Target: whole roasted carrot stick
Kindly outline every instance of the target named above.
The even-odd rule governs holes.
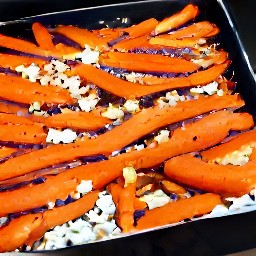
[[[152,210],[145,212],[145,215],[138,220],[136,228],[138,230],[142,230],[161,226],[176,223],[185,219],[206,214],[210,212],[218,205],[222,205],[222,203],[219,195],[215,194],[207,193],[209,194],[196,195],[188,199],[182,200],[175,202],[171,202],[159,208],[156,208]]]
[[[62,113],[60,114],[47,117],[33,116],[32,119],[35,122],[42,123],[46,125],[47,127],[58,128],[69,128],[77,130],[95,130],[104,126],[112,122],[108,119],[102,116],[98,115],[98,116],[92,113],[82,112],[73,112],[71,113]],[[0,115],[0,123],[1,121],[1,113]]]
[[[94,189],[98,189],[104,187],[118,177],[122,175],[123,168],[127,166],[132,166],[136,169],[152,167],[170,158],[178,155],[195,151],[199,151],[219,143],[228,135],[229,130],[243,129],[247,129],[253,126],[253,120],[248,114],[234,113],[227,111],[220,111],[205,117],[196,122],[186,126],[185,128],[180,128],[175,130],[172,137],[168,142],[160,144],[154,148],[149,148],[119,155],[108,160],[90,164],[71,169],[54,177],[47,178],[44,183],[37,185],[32,185],[15,190],[0,193],[0,217],[5,216],[10,213],[22,211],[42,206],[57,199],[65,199],[70,193],[74,191],[81,180],[92,180]],[[214,136],[209,136],[209,131],[214,131]],[[38,191],[44,191],[39,198]],[[13,171],[17,171],[17,165],[13,165],[16,167]],[[32,165],[35,161],[31,161]]]
[[[225,166],[212,163],[207,163],[197,158],[193,157],[193,155],[185,155],[183,156],[175,157],[166,162],[165,167],[165,174],[171,178],[182,183],[192,187],[200,189],[204,191],[212,192],[220,194],[227,196],[241,196],[248,193],[255,188],[256,184],[256,175],[255,171],[256,161],[251,161],[246,164],[242,166]],[[195,170],[190,168],[195,165]]]
[[[46,63],[46,61],[42,59],[29,57],[23,56],[12,55],[8,54],[0,53],[0,66],[5,68],[9,68],[13,70],[18,66],[20,65],[24,65],[27,66],[32,64],[33,63],[41,67]]]
[[[33,214],[25,215],[11,221],[8,225],[1,228],[0,229],[0,252],[13,251],[25,243],[26,240],[28,239],[31,232],[33,230],[39,226],[42,220],[42,215],[43,214],[39,213],[37,214]]]
[[[41,24],[38,22],[36,22],[32,24],[32,29],[35,39],[37,43],[41,49],[45,50],[54,51],[52,52],[56,51],[55,47],[52,41],[52,38],[50,34],[46,28]]]
[[[148,40],[147,36],[139,36],[141,37],[131,38],[125,39],[119,42],[110,48],[112,49],[120,51],[128,51],[136,48],[142,45],[143,45],[148,42]]]
[[[195,37],[200,38],[210,34],[214,29],[217,26],[207,21],[203,21],[191,25],[187,27],[181,29],[168,34],[157,36],[160,38],[173,39],[177,39]]]
[[[186,6],[181,10],[181,11],[165,19],[158,24],[153,32],[154,35],[157,35],[161,33],[166,32],[172,29],[177,28],[189,21],[194,19],[199,13],[198,7],[191,4],[190,4]]]
[[[95,84],[99,87],[113,94],[118,96],[128,98],[141,97],[145,95],[170,89],[189,87],[208,83],[214,80],[224,72],[229,65],[231,61],[227,61],[222,64],[213,66],[213,67],[203,71],[198,72],[187,77],[179,78],[174,78],[166,83],[159,84],[155,84],[151,86],[145,86],[138,84],[125,81],[95,67],[90,65],[82,64],[76,65],[72,70],[72,74],[78,75],[82,78]]]
[[[65,36],[68,38],[72,39],[73,41],[77,43],[83,48],[85,48],[85,45],[89,45],[90,47],[95,49],[96,47],[100,50],[107,46],[108,39],[103,38],[105,37],[100,37],[86,29],[73,26],[69,25],[71,26],[58,26],[54,31]]]
[[[186,102],[179,102],[176,106],[168,108],[160,108],[156,106],[153,108],[145,109],[132,117],[132,118],[105,134],[101,135],[94,139],[67,145],[58,145],[39,150],[11,159],[0,165],[0,180],[6,179],[20,175],[55,164],[69,161],[84,156],[99,154],[111,154],[114,150],[118,150],[139,138],[153,131],[158,128],[168,124],[173,123],[208,112],[214,109],[233,108],[239,108],[245,103],[235,95],[229,95],[221,97],[214,95],[210,97],[201,97],[197,100]],[[136,132],[131,128],[135,126],[137,127]],[[121,137],[119,136],[124,133],[127,135]],[[37,158],[37,162],[33,160]],[[12,172],[15,168],[16,172]]]
[[[28,41],[12,37],[1,34],[0,35],[0,46],[6,48],[18,51],[35,55],[40,56],[48,57],[50,56],[57,57],[61,57],[61,55],[51,51],[47,51],[42,49],[34,44]]]
[[[24,244],[32,246],[34,242],[40,239],[45,233],[47,231],[56,226],[61,225],[67,222],[75,219],[81,216],[93,208],[97,199],[98,199],[98,195],[99,191],[93,191],[83,196],[83,197],[76,201],[67,205],[60,207],[56,207],[43,213],[43,217],[41,222],[40,225],[33,229],[29,236],[29,237],[24,243]]]
[[[252,130],[238,135],[234,138],[229,141],[218,146],[202,152],[201,153],[202,156],[205,161],[213,161],[217,158],[221,158],[235,151],[239,150],[244,146],[248,146],[255,147],[256,145],[256,130]]]
[[[157,26],[158,22],[156,19],[152,18],[150,18],[136,25],[134,25],[128,28],[123,29],[123,31],[129,34],[130,38],[134,38],[139,37],[141,36],[150,34],[150,32],[152,32],[156,26]]]
[[[23,143],[40,144],[46,141],[46,134],[42,126],[43,125],[27,124],[14,125],[10,124],[0,124],[0,141],[4,141],[9,142],[7,141],[18,143]]]

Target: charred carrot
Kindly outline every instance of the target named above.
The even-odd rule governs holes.
[[[179,78],[174,78],[170,80],[166,83],[159,84],[155,84],[151,86],[145,86],[138,84],[125,81],[95,67],[91,65],[81,64],[75,66],[72,70],[72,74],[78,75],[82,78],[95,84],[99,87],[115,95],[122,97],[128,98],[141,97],[145,95],[170,89],[189,87],[204,84],[211,82],[223,73],[229,65],[231,61],[227,61],[222,64],[213,66],[212,68],[193,74],[187,77]]]
[[[241,196],[250,192],[256,185],[256,173],[255,171],[256,161],[251,161],[246,164],[242,166],[225,166],[212,163],[206,163],[201,160],[190,155],[185,155],[183,156],[175,157],[166,162],[165,167],[165,171],[166,175],[175,180],[192,187],[200,189],[204,191],[212,192],[220,194],[227,196]],[[191,170],[191,166],[196,167]]]
[[[169,33],[169,34],[157,36],[161,38],[172,39],[177,39],[194,37],[201,38],[206,36],[207,35],[208,35],[215,29],[216,25],[211,23],[207,21],[203,21],[201,22],[195,23],[189,26],[173,32]]]
[[[42,123],[48,127],[57,128],[69,128],[77,130],[95,130],[102,127],[107,124],[111,123],[109,119],[106,118],[99,115],[98,116],[92,113],[82,112],[72,112],[70,113],[62,113],[60,114],[47,117],[34,116],[33,115],[32,120],[36,122]],[[1,113],[0,115],[0,123],[1,121]]]
[[[64,44],[60,43],[56,45],[55,46],[56,50],[62,55],[64,59],[68,59],[69,56],[76,53],[80,52],[80,50],[76,48],[69,46],[68,46]]]
[[[238,135],[234,138],[229,141],[218,146],[210,149],[206,151],[201,152],[202,158],[206,161],[211,161],[216,159],[217,158],[221,158],[228,154],[241,149],[243,145],[244,146],[249,146],[253,147],[256,146],[256,130],[252,130]]]
[[[9,68],[13,70],[18,66],[20,65],[24,65],[27,66],[32,64],[33,63],[41,67],[46,63],[46,61],[42,59],[29,57],[23,56],[12,55],[8,54],[0,53],[0,66],[5,68]]]
[[[86,29],[73,26],[69,25],[71,26],[58,26],[54,31],[65,36],[68,38],[72,39],[73,41],[77,43],[83,48],[85,48],[85,45],[89,45],[90,47],[95,49],[96,47],[101,50],[102,49],[107,46],[108,39],[103,38],[105,37],[100,37]]]
[[[0,46],[6,48],[18,51],[35,55],[40,56],[48,57],[50,56],[57,57],[61,57],[61,55],[51,51],[47,51],[42,49],[34,44],[25,40],[20,39],[0,34]]]
[[[168,142],[160,144],[154,148],[147,148],[140,151],[135,151],[119,155],[108,160],[77,167],[69,170],[54,177],[49,178],[42,184],[24,187],[16,190],[0,193],[0,217],[5,216],[10,213],[22,211],[42,206],[57,199],[65,199],[70,193],[74,191],[81,180],[92,180],[94,189],[98,189],[104,187],[118,177],[122,175],[122,169],[127,166],[132,166],[136,169],[152,167],[170,158],[182,154],[202,150],[221,142],[227,135],[230,130],[236,130],[238,126],[243,125],[242,129],[247,129],[253,126],[253,121],[251,116],[247,114],[237,113],[232,113],[228,111],[220,111],[205,117],[196,122],[186,126],[185,128],[180,128],[175,130],[172,137]],[[18,168],[22,168],[21,165],[17,166],[23,159],[15,161],[11,172],[19,172]],[[35,165],[38,162],[30,160],[25,166]],[[214,131],[215,136],[209,136],[209,131]],[[44,191],[39,198],[38,191]],[[61,147],[54,152],[61,151]],[[34,156],[29,159],[36,159]],[[72,151],[77,151],[74,147]]]
[[[145,109],[128,120],[121,125],[113,129],[107,133],[99,136],[94,139],[67,145],[58,145],[36,151],[11,159],[0,165],[0,180],[1,180],[24,174],[39,169],[52,165],[72,160],[84,156],[99,154],[111,154],[112,151],[119,149],[162,126],[180,121],[184,119],[193,117],[210,111],[214,109],[221,109],[230,107],[236,108],[241,106],[245,103],[235,95],[228,95],[221,97],[215,96],[208,97],[201,97],[197,100],[178,103],[176,106],[168,108],[160,108],[156,106],[153,108]],[[136,126],[137,128],[136,133],[132,127]],[[126,136],[121,137],[119,136],[125,132]],[[15,168],[16,172],[12,172]],[[37,161],[32,160],[37,158]]]
[[[33,83],[28,80],[24,79],[20,77],[16,77],[0,74],[0,83],[1,81],[0,94],[2,99],[8,100],[21,103],[28,104],[35,102],[46,103],[55,103],[60,104],[71,103],[75,100],[71,98],[67,90],[63,89],[59,87],[49,85],[47,86],[42,86],[38,83],[34,82]],[[5,89],[8,88],[8,90]]]
[[[170,224],[176,223],[185,219],[206,214],[210,212],[218,205],[222,205],[222,203],[219,195],[209,193],[202,195],[196,195],[188,199],[182,200],[175,202],[171,202],[164,206],[145,212],[145,215],[138,220],[137,223],[136,229],[139,230],[147,229]]]
[[[157,26],[158,22],[156,19],[152,18],[150,18],[136,25],[134,25],[128,28],[123,29],[124,32],[128,33],[131,38],[141,37],[140,36],[151,34],[149,33],[152,32],[156,26]]]
[[[149,77],[144,77],[140,78],[140,80],[149,85],[157,85],[162,84],[163,86],[172,84],[173,89],[174,88],[183,87],[188,87],[207,84],[215,80],[226,70],[230,63],[228,60],[221,64],[217,64],[207,69],[208,70],[199,71],[186,77],[182,78],[169,78]]]
[[[83,196],[83,197],[76,201],[67,205],[60,207],[56,207],[43,213],[43,217],[41,222],[40,225],[33,229],[34,230],[30,233],[29,237],[24,244],[26,244],[32,246],[34,242],[38,240],[43,236],[46,231],[56,226],[61,225],[67,222],[75,219],[81,216],[93,208],[97,199],[98,199],[98,195],[99,191],[93,191]]]
[[[105,59],[103,56],[100,60],[100,64],[114,67],[123,68],[129,70],[144,72],[154,71],[157,72],[170,72],[179,73],[188,72],[192,72],[196,71],[200,66],[190,61],[185,60],[180,58],[173,58],[165,56],[159,55],[142,54],[124,53],[115,52],[107,53]]]
[[[55,47],[52,41],[52,38],[50,34],[46,28],[41,24],[38,22],[36,22],[32,24],[32,29],[35,39],[37,43],[41,49],[45,50],[54,51],[52,52],[56,51]]]
[[[0,231],[0,252],[13,251],[24,244],[29,237],[32,230],[33,230],[39,226],[42,220],[42,215],[43,214],[39,213],[37,214],[33,214],[25,215],[11,221],[8,225],[1,228]]]
[[[172,29],[177,28],[189,21],[194,19],[199,13],[198,7],[191,4],[190,4],[186,6],[181,10],[181,11],[167,18],[160,22],[159,23],[156,27],[153,32],[154,35],[157,35],[161,33],[166,32]]]
[[[0,124],[0,141],[7,141],[18,143],[23,143],[40,144],[44,142],[46,138],[46,134],[42,126],[41,125],[29,124],[24,124],[16,125],[8,124],[4,125]]]

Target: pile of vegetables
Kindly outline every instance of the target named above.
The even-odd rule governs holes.
[[[94,207],[99,195],[103,190],[110,194],[116,209],[112,218],[122,233],[133,232],[175,223],[210,213],[217,206],[229,207],[230,202],[226,199],[252,193],[256,185],[255,154],[256,136],[252,115],[238,110],[245,105],[240,95],[234,92],[235,83],[226,77],[225,73],[231,62],[228,58],[228,53],[216,43],[220,29],[210,21],[196,21],[199,11],[197,6],[190,4],[175,14],[160,21],[152,18],[127,28],[104,28],[97,30],[89,30],[71,25],[59,25],[54,28],[47,28],[38,22],[32,25],[35,42],[0,34],[0,145],[0,252],[35,249],[45,240],[44,234],[55,227],[83,217]],[[92,184],[91,188],[82,192],[77,188],[86,182]]]

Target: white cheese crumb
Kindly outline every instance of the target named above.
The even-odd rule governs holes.
[[[125,185],[124,185],[125,187],[129,184],[136,182],[137,178],[137,174],[135,169],[132,167],[126,167],[124,168],[123,169],[123,176],[125,180]]]
[[[158,144],[161,144],[169,141],[169,137],[170,131],[166,130],[161,130],[158,135],[154,137],[154,140],[158,142]]]
[[[232,204],[229,208],[230,211],[234,211],[242,208],[246,206],[252,206],[256,205],[256,202],[252,200],[248,194],[247,194],[245,195],[244,195],[238,198],[226,198],[226,200],[232,202]]]
[[[219,89],[217,92],[218,97],[219,96],[223,96],[224,94],[224,93],[223,89]]]
[[[139,109],[139,101],[137,100],[127,100],[124,105],[124,109],[125,107],[126,109],[129,113],[133,113],[138,111]]]
[[[99,51],[93,50],[87,45],[85,45],[85,50],[83,52],[79,53],[78,52],[75,56],[76,59],[81,59],[82,63],[87,64],[91,64],[98,63],[99,55]]]
[[[81,180],[80,184],[76,187],[76,191],[82,194],[83,195],[87,194],[87,193],[92,191],[93,187],[92,182],[92,180]]]
[[[62,73],[70,69],[70,67],[64,63],[58,60],[52,60],[51,63],[54,67],[54,68],[57,72]],[[52,73],[52,70],[51,71]]]
[[[98,234],[102,232],[103,230],[104,234],[104,235],[108,235],[112,233],[117,227],[115,223],[113,222],[107,221],[109,222],[107,222],[100,224],[96,224],[93,229],[94,233]]]
[[[204,86],[203,87],[204,93],[205,91],[208,95],[212,95],[217,93],[218,89],[218,84],[215,80],[214,82],[208,84]]]
[[[123,110],[118,107],[113,106],[110,102],[109,105],[109,106],[105,112],[101,113],[102,116],[113,120],[114,119],[119,119],[123,118],[124,114]]]
[[[61,142],[67,144],[67,143],[71,143],[75,140],[77,139],[77,135],[76,132],[75,132],[70,129],[66,129],[62,131],[57,130],[52,128],[49,128],[46,140],[46,142],[55,144],[59,144]]]
[[[54,208],[55,204],[55,202],[48,202],[47,204],[49,210],[50,208],[50,210]]]
[[[0,220],[0,227],[6,223],[7,223],[8,219],[7,217],[1,217]]]
[[[145,148],[144,145],[144,144],[137,145],[137,144],[134,146],[135,150],[139,151]]]
[[[111,195],[106,195],[100,198],[96,201],[96,204],[101,211],[105,214],[109,214],[111,215],[115,213],[116,208]]]
[[[167,204],[170,202],[170,197],[167,195],[161,190],[157,190],[152,193],[145,195],[139,198],[139,200],[146,202],[149,208],[149,210],[166,205]]]
[[[22,77],[26,78],[27,76],[29,80],[29,81],[34,82],[36,82],[36,80],[39,76],[40,66],[39,68],[36,64],[32,63],[31,65],[26,68],[24,65],[17,66],[15,69],[17,72],[22,72]]]
[[[203,88],[199,86],[193,88],[191,88],[190,91],[191,94],[203,94],[204,92]]]
[[[82,111],[89,112],[94,109],[95,109],[96,106],[99,101],[99,99],[96,94],[90,94],[88,97],[84,97],[79,100],[78,101],[79,107],[80,107]]]

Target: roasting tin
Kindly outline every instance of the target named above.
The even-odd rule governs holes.
[[[199,6],[200,15],[196,20],[208,20],[216,24],[220,28],[221,32],[219,40],[223,48],[229,53],[229,57],[232,61],[229,71],[228,77],[234,76],[233,81],[237,82],[236,90],[241,93],[242,97],[246,102],[246,110],[255,116],[256,114],[256,86],[253,72],[248,60],[248,57],[242,45],[232,20],[226,0],[155,0],[149,1],[131,2],[127,3],[103,6],[46,14],[22,19],[15,21],[4,22],[0,23],[0,33],[13,36],[19,36],[27,38],[32,38],[31,27],[31,23],[37,21],[47,26],[53,26],[59,24],[69,24],[83,26],[89,29],[97,29],[108,26],[112,27],[123,26],[123,27],[138,23],[146,19],[153,17],[160,20],[176,12],[189,3],[192,3]],[[251,207],[241,210],[250,212],[215,218],[202,219],[194,221],[183,222],[182,224],[162,227],[157,229],[130,235],[125,235],[119,238],[104,241],[100,241],[82,245],[51,251],[27,253],[24,255],[83,255],[94,256],[107,255],[138,256],[195,255],[221,255],[240,251],[256,247],[256,207]],[[17,253],[5,253],[2,255],[17,255]]]

